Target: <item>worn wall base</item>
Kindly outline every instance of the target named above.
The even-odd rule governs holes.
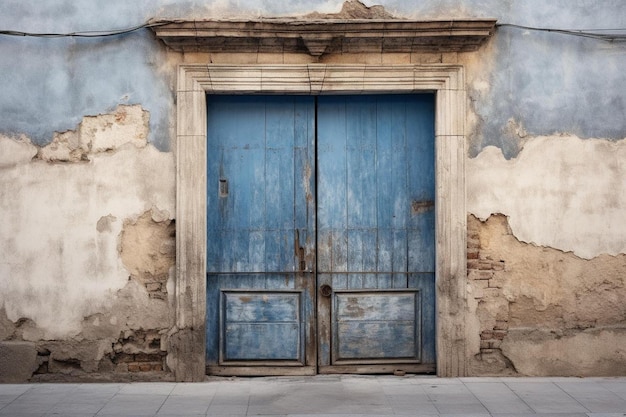
[[[578,257],[572,253],[520,242],[512,233],[505,215],[493,215],[483,222],[472,216],[468,216],[468,279],[470,294],[470,320],[472,331],[468,341],[475,356],[471,363],[471,373],[477,375],[597,376],[602,375],[618,375],[626,373],[626,303],[626,255],[602,255],[589,260]]]
[[[23,383],[28,381],[32,374],[37,368],[37,351],[34,343],[15,341],[5,341],[0,343],[0,383]]]

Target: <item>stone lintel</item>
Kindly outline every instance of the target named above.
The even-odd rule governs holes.
[[[474,51],[494,33],[496,19],[429,20],[425,21],[356,19],[329,19],[304,21],[281,19],[264,19],[260,20],[195,20],[157,21],[151,22],[152,29],[161,40],[171,49],[182,52],[247,52],[290,53],[307,52],[313,56],[335,53],[406,52],[457,52]]]

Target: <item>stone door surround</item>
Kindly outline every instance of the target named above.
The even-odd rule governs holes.
[[[177,130],[175,148],[177,165],[176,216],[176,325],[170,330],[167,362],[178,381],[203,381],[205,376],[206,288],[206,149],[207,137],[206,96],[213,94],[300,94],[313,95],[336,94],[409,94],[431,92],[436,94],[435,138],[436,236],[436,300],[437,375],[444,377],[467,375],[466,318],[466,242],[467,236],[465,182],[466,140],[465,136],[466,94],[463,66],[447,64],[419,64],[383,65],[310,63],[302,64],[241,65],[203,63],[179,65],[176,96],[177,104]],[[492,19],[472,19],[413,21],[398,19],[379,19],[374,16],[366,19],[331,18],[240,20],[182,20],[153,22],[152,27],[158,38],[173,50],[186,53],[200,52],[308,54],[315,60],[323,56],[341,55],[345,58],[363,53],[371,54],[475,51],[493,32],[496,21]]]

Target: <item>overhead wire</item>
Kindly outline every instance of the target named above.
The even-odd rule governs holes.
[[[90,31],[83,31],[64,33],[46,33],[28,32],[13,30],[0,30],[0,35],[23,37],[54,38],[71,37],[90,38],[107,37],[121,35],[131,33],[143,29],[161,26],[172,23],[176,23],[176,20],[148,21],[142,24],[126,28],[114,30]]]
[[[508,23],[497,23],[495,27],[507,27],[524,30],[546,32],[589,38],[609,42],[626,42],[626,29],[622,28],[612,29],[586,29],[582,30],[570,29],[545,28],[520,25]]]
[[[30,32],[14,30],[0,30],[0,35],[20,37],[55,38],[69,37],[84,38],[95,38],[108,37],[127,34],[143,29],[156,27],[179,22],[178,20],[164,20],[160,21],[151,20],[135,26],[114,30],[88,31],[82,31],[63,33]],[[524,30],[555,33],[565,35],[589,38],[609,42],[626,42],[626,28],[604,29],[566,29],[526,26],[510,23],[497,23],[495,27],[506,27]]]

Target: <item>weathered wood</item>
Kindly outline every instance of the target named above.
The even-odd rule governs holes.
[[[434,272],[435,223],[434,218],[434,99],[432,95],[391,96],[390,95],[319,97],[318,102],[318,242],[319,282],[333,288],[332,302],[321,301],[318,306],[318,323],[324,334],[320,336],[320,366],[340,365],[346,362],[366,364],[387,363],[397,360],[420,362],[423,356],[434,365],[435,349],[431,341],[426,345],[430,351],[423,355],[422,340],[434,340],[435,319],[434,310],[435,298],[434,291],[426,291],[430,298],[417,297],[416,281],[409,281],[407,272]],[[407,299],[381,290],[388,288],[413,289],[410,303],[401,303]],[[415,210],[415,201],[433,202],[423,209]],[[370,289],[360,297],[349,291]],[[379,300],[371,305],[360,305],[367,300]],[[410,305],[410,311],[401,308]],[[430,274],[432,288],[434,276]],[[352,310],[356,316],[348,316]],[[430,311],[423,315],[422,309]]]
[[[438,373],[442,376],[464,376],[468,358],[465,345],[465,250],[466,228],[464,173],[465,151],[464,125],[465,113],[465,83],[461,66],[444,64],[379,66],[310,64],[306,65],[226,65],[203,64],[180,66],[177,99],[178,106],[177,165],[177,209],[177,247],[176,298],[177,326],[171,330],[168,364],[179,380],[201,380],[204,369],[203,339],[195,336],[204,331],[204,310],[207,300],[205,296],[204,261],[207,242],[202,224],[205,220],[205,192],[206,154],[201,148],[185,147],[185,141],[190,137],[199,145],[206,140],[206,98],[205,93],[259,93],[302,94],[386,92],[393,93],[437,92],[436,108],[437,164],[436,173],[437,195],[435,202],[436,223],[437,331],[437,355]],[[346,367],[349,372],[374,372],[372,366],[362,367]],[[391,235],[397,247],[405,238]],[[273,368],[259,369],[259,374],[271,374]],[[393,264],[402,264],[406,260],[392,257]],[[384,373],[393,372],[392,368],[382,366]],[[328,368],[320,367],[319,372],[328,372]],[[330,330],[319,327],[320,334]],[[406,276],[398,275],[402,280],[406,283]],[[320,298],[320,305],[329,300]],[[422,368],[423,373],[435,370]],[[194,327],[185,327],[191,322],[195,323]],[[324,283],[324,276],[320,276],[320,284]],[[335,373],[342,368],[332,368]],[[398,286],[408,285],[399,281]]]
[[[396,371],[400,370],[409,373],[430,374],[435,373],[436,369],[435,365],[431,364],[413,364],[396,363],[392,364],[370,365],[344,365],[322,366],[317,369],[320,374],[392,374]]]
[[[218,367],[223,375],[229,369],[235,374],[255,373],[255,368],[270,362],[279,367],[287,360],[290,366],[315,364],[313,309],[314,279],[305,279],[307,264],[314,265],[313,205],[314,187],[311,178],[314,168],[313,151],[308,148],[314,141],[312,126],[314,122],[313,98],[302,96],[210,96],[208,100],[207,224],[209,240],[207,244],[208,271],[207,362],[211,369]],[[222,182],[228,182],[227,194],[220,188]]]
[[[300,292],[252,291],[230,291],[222,290],[220,318],[221,327],[220,332],[221,350],[220,363],[225,364],[232,361],[253,360],[291,360],[303,363],[304,324],[301,317],[302,303],[302,296]]]
[[[249,366],[236,367],[230,366],[206,366],[206,373],[210,375],[221,376],[295,376],[307,376],[314,375],[318,372],[315,366],[283,366],[273,364],[275,365],[258,365],[253,367]]]

